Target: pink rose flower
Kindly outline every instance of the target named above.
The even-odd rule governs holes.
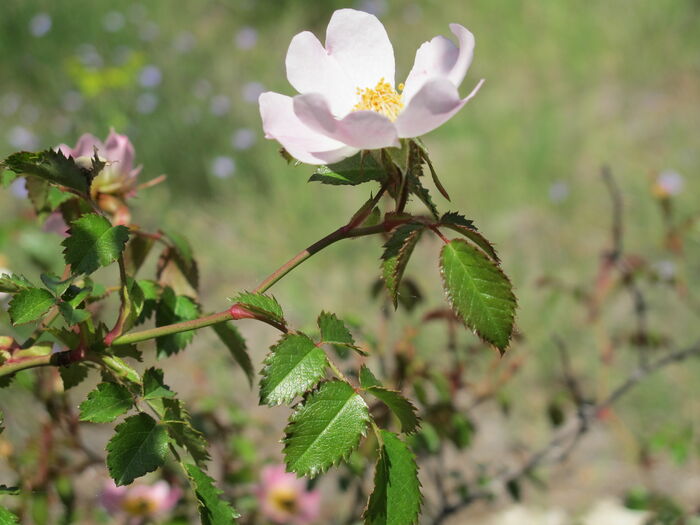
[[[178,487],[174,487],[162,480],[151,485],[136,483],[129,486],[117,486],[110,480],[105,483],[100,499],[101,505],[112,515],[126,516],[131,524],[135,525],[150,520],[162,519],[173,509],[182,496],[182,490]]]
[[[261,472],[261,481],[255,492],[260,505],[260,510],[266,518],[277,524],[306,525],[312,523],[319,518],[320,502],[320,493],[316,491],[308,491],[306,480],[297,478],[295,474],[286,472],[284,465],[271,465],[263,468]]]
[[[133,168],[135,152],[133,145],[126,135],[117,134],[114,130],[111,130],[104,144],[92,134],[83,134],[73,149],[63,143],[58,148],[64,155],[74,158],[78,164],[88,167],[92,165],[92,159],[97,148],[97,156],[107,164],[92,183],[92,193],[118,194],[126,196],[133,194],[137,176],[141,170],[141,166]]]
[[[292,39],[286,58],[286,69],[289,82],[301,94],[291,97],[272,92],[263,93],[259,98],[260,111],[266,138],[277,140],[295,158],[308,164],[332,164],[361,151],[399,146],[402,138],[418,137],[440,126],[460,110],[479,90],[483,79],[466,98],[461,98],[458,89],[472,61],[474,42],[473,34],[459,24],[451,24],[450,28],[457,38],[458,46],[444,36],[438,36],[420,46],[416,54],[414,65],[405,82],[396,89],[394,84],[395,64],[393,49],[384,27],[374,15],[351,9],[342,9],[334,12],[327,28],[325,46],[309,31],[299,33]]]

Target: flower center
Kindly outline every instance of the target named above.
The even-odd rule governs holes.
[[[280,511],[289,514],[296,514],[298,502],[297,499],[297,493],[291,489],[283,488],[279,488],[271,492],[271,503]]]
[[[141,496],[131,496],[133,497],[128,497],[123,500],[122,507],[126,513],[132,516],[150,516],[157,510],[158,506],[156,502],[152,499]]]
[[[403,101],[403,96],[398,92],[382,77],[374,88],[357,88],[356,91],[360,98],[358,103],[353,108],[353,110],[367,110],[376,112],[384,115],[394,122],[404,106]],[[399,84],[398,91],[403,91],[404,84]]]

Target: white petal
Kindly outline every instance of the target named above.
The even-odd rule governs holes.
[[[350,156],[357,152],[357,149],[351,148],[340,142],[312,130],[298,119],[293,110],[293,98],[272,92],[267,92],[260,95],[259,102],[261,115],[266,138],[277,140],[292,156],[301,161],[310,164],[332,164]]]
[[[416,54],[414,65],[406,80],[403,94],[407,103],[421,88],[425,83],[434,78],[447,77],[456,88],[460,85],[472,61],[475,41],[472,33],[459,24],[451,24],[450,28],[457,37],[459,43],[459,47],[444,36],[438,36],[420,46]]]
[[[395,122],[399,137],[408,138],[420,136],[438,127],[448,120],[466,104],[478,91],[483,83],[483,78],[465,99],[460,99],[457,87],[444,76],[427,81],[423,86],[412,98]]]
[[[287,53],[286,60],[287,77],[291,85],[300,93],[322,93],[329,102],[333,113],[339,116],[347,114],[356,102],[356,97],[355,87],[347,76],[334,57],[330,56],[317,38],[310,32],[306,31],[296,35],[292,40]]]
[[[323,134],[354,148],[361,149],[378,149],[386,147],[399,146],[397,132],[393,123],[386,116],[370,111],[355,111],[350,113],[342,119],[335,118],[331,112],[328,103],[322,95],[310,93],[294,97],[294,111],[301,121],[315,131]]]
[[[341,9],[334,12],[328,25],[326,36],[326,50],[338,63],[349,78],[354,88],[374,88],[382,77],[393,86],[395,73],[395,65],[393,49],[385,29],[379,20],[373,15],[364,12],[351,9]]]
[[[84,156],[94,156],[94,149],[103,150],[105,145],[95,136],[89,133],[85,133],[79,138],[77,143],[71,154],[72,157],[76,158]]]

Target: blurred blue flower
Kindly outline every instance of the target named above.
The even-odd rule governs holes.
[[[79,45],[76,51],[79,59],[82,64],[87,67],[96,68],[102,67],[104,61],[100,53],[99,53],[94,45],[87,43]]]
[[[121,12],[115,11],[108,11],[103,18],[102,23],[103,27],[106,31],[113,32],[117,32],[121,30],[125,24],[125,16]]]
[[[386,0],[361,0],[356,3],[356,8],[359,10],[370,13],[376,16],[380,16],[384,14],[387,10],[387,4]]]
[[[210,105],[210,111],[213,115],[218,116],[222,116],[229,112],[231,105],[229,97],[222,95],[217,95],[212,98]]]
[[[36,150],[39,146],[39,141],[37,136],[30,130],[22,126],[15,126],[10,129],[7,136],[8,143],[14,148],[18,150]]]
[[[247,50],[253,48],[257,44],[258,36],[258,32],[255,28],[246,26],[239,30],[235,37],[235,42],[236,46],[240,49]]]
[[[215,177],[223,179],[232,176],[236,169],[236,164],[234,159],[230,157],[226,156],[218,156],[213,159],[211,166],[211,172]]]
[[[241,128],[234,132],[231,138],[231,143],[234,149],[241,150],[246,150],[251,148],[255,144],[256,140],[256,134],[251,129],[247,128]]]
[[[159,100],[155,94],[151,93],[143,93],[137,97],[136,104],[136,108],[139,113],[144,114],[149,114],[153,112],[156,108],[158,104]]]
[[[161,71],[157,66],[153,65],[146,65],[141,71],[139,77],[139,83],[144,87],[155,87],[160,84],[162,79],[162,75]]]
[[[19,199],[25,199],[28,195],[28,191],[26,187],[26,178],[20,177],[13,181],[10,186],[10,191],[12,195]]]
[[[249,103],[257,103],[259,97],[265,90],[264,86],[258,82],[247,82],[243,87],[242,93],[245,101]]]
[[[570,193],[570,189],[568,183],[564,181],[557,181],[550,186],[549,191],[549,198],[552,202],[556,203],[560,203],[566,200]]]
[[[33,36],[38,38],[42,37],[47,34],[50,30],[52,26],[52,20],[51,16],[47,13],[42,12],[36,15],[30,20],[29,27],[30,31]]]

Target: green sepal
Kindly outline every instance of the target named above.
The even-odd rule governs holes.
[[[258,315],[263,316],[282,326],[286,326],[286,321],[281,306],[274,296],[261,293],[245,292],[240,293],[235,297],[230,300],[239,304],[249,311]]]
[[[309,182],[317,181],[325,184],[338,185],[351,185],[353,186],[372,181],[376,181],[383,182],[387,176],[383,167],[375,160],[373,156],[365,152],[361,152],[353,156],[331,165],[318,167],[312,176],[310,177]]]

